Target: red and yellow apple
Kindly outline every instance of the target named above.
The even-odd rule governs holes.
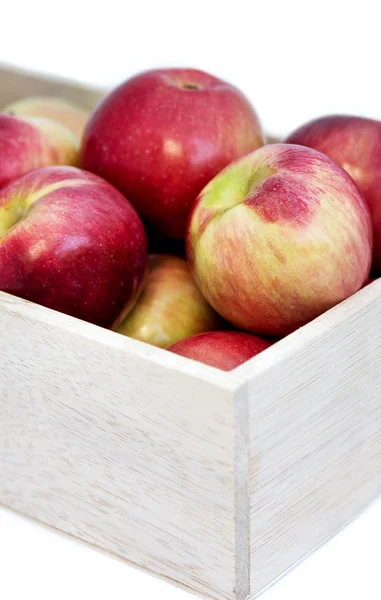
[[[212,306],[226,319],[241,329],[275,337],[286,335],[314,318],[360,289],[369,275],[372,252],[372,229],[369,210],[362,195],[349,175],[326,156],[309,148],[286,144],[275,144],[263,147],[231,164],[207,185],[194,204],[188,225],[187,236],[187,253],[191,269],[202,293]]]
[[[72,167],[47,167],[32,171],[0,190],[0,290],[32,301],[104,327],[110,327],[133,307],[144,280],[148,262],[147,243],[143,226],[136,212],[124,196],[101,178]]]
[[[166,255],[152,255],[149,262],[149,273],[146,283],[135,307],[117,329],[118,332],[149,344],[164,348],[182,339],[201,332],[212,330],[218,327],[220,320],[215,312],[206,301],[195,284],[185,260],[179,257]]]
[[[76,165],[78,161],[78,152],[79,142],[72,132],[62,125],[48,119],[35,117],[30,117],[23,119],[6,114],[0,114],[0,188],[29,171],[43,166],[56,165]]]
[[[2,112],[21,117],[41,117],[50,119],[60,123],[66,127],[80,140],[89,117],[89,112],[73,103],[63,99],[49,96],[40,96],[36,97],[28,97],[15,101],[4,108]]]
[[[327,155],[349,173],[363,194],[369,206],[373,223],[374,235],[373,270],[381,275],[381,121],[347,115],[333,115],[316,119],[307,123],[288,136],[285,142],[311,147]]]
[[[192,204],[203,187],[224,167],[233,160],[262,145],[263,137],[256,113],[247,99],[237,88],[209,74],[192,69],[160,69],[142,73],[123,83],[102,101],[91,117],[84,134],[81,156],[81,163],[84,168],[103,177],[114,185],[128,197],[141,216],[149,221],[162,233],[170,237],[182,239],[185,233],[186,223]]]
[[[261,352],[271,346],[271,342],[255,335],[242,332],[232,331],[217,331],[198,334],[180,341],[171,346],[168,350],[175,353],[217,368],[227,371],[235,368]]]

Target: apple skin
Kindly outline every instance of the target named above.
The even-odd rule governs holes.
[[[133,307],[145,278],[148,262],[147,242],[143,226],[136,212],[124,196],[109,184],[96,176],[72,167],[47,167],[32,171],[0,190],[0,290],[104,327],[110,327]]]
[[[29,171],[43,166],[56,165],[76,165],[78,161],[78,155],[79,141],[68,129],[58,123],[43,118],[31,117],[23,119],[6,114],[0,113],[0,188]]]
[[[198,286],[209,303],[226,319],[239,328],[268,336],[281,337],[303,325],[360,289],[369,275],[372,252],[372,229],[369,210],[363,197],[349,175],[326,156],[309,148],[286,144],[273,144],[259,149],[229,166],[208,184],[194,204],[188,225],[186,244],[189,263]]]
[[[165,348],[182,339],[198,333],[215,329],[219,326],[221,321],[215,312],[206,301],[196,286],[185,260],[179,257],[166,255],[151,255],[149,262],[149,274],[142,292],[134,308],[116,330],[120,333],[158,347]]]
[[[363,287],[367,287],[366,286],[371,284],[372,283],[378,279],[375,277],[369,277],[365,282],[363,286]]]
[[[349,173],[363,194],[370,209],[374,232],[374,245],[372,270],[376,273],[381,274],[381,121],[347,115],[331,115],[312,120],[292,133],[286,138],[286,142],[310,147],[327,155]]]
[[[142,73],[124,82],[103,100],[90,118],[83,139],[81,158],[83,168],[98,174],[114,185],[128,197],[141,216],[151,222],[164,235],[178,239],[184,239],[187,218],[193,202],[206,183],[231,161],[264,144],[261,128],[255,111],[247,99],[237,88],[209,74],[193,69],[159,69]]]
[[[269,341],[252,334],[234,331],[217,331],[198,334],[178,342],[168,348],[169,351],[226,371],[232,370],[272,345]]]
[[[21,117],[41,117],[56,121],[70,130],[80,140],[89,117],[89,112],[83,109],[75,104],[63,99],[49,96],[34,96],[17,100],[5,107],[2,112]]]

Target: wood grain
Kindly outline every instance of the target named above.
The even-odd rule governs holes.
[[[249,479],[250,501],[250,596],[255,596],[355,517],[381,492],[381,280],[359,293],[273,348],[273,362],[270,351],[265,361],[272,366],[264,370],[264,362],[255,367],[256,372],[248,383],[250,422],[250,462]]]
[[[0,349],[1,402],[7,449],[2,467],[6,469],[7,477],[0,501],[7,506],[125,558],[153,572],[173,579],[201,593],[220,598],[233,598],[235,581],[234,424],[233,394],[217,384],[146,359],[124,345],[124,337],[6,295],[0,294],[0,327],[3,343]],[[86,335],[89,329],[105,340],[115,338],[119,343],[102,343]],[[160,350],[162,355],[172,360],[172,355]],[[183,361],[192,367],[198,363]]]

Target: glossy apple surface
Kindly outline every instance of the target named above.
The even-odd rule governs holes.
[[[187,253],[192,272],[205,298],[225,318],[239,328],[261,334],[278,337],[287,334],[311,320],[360,289],[369,275],[372,253],[372,229],[369,210],[363,197],[349,175],[326,156],[309,148],[286,144],[275,144],[263,147],[230,165],[204,188],[194,206],[188,225],[187,240]]]
[[[67,129],[63,126],[47,119],[34,117],[23,119],[0,113],[0,188],[29,171],[43,166],[56,165],[75,165],[78,160],[78,151],[79,143],[77,138]]]
[[[32,171],[0,190],[0,290],[32,301],[104,327],[110,327],[121,315],[131,309],[138,295],[146,273],[148,257],[145,233],[141,222],[136,212],[123,195],[106,182],[92,174],[70,167],[49,167]]]
[[[21,117],[42,117],[50,119],[62,124],[70,130],[80,140],[89,117],[89,112],[73,103],[63,99],[49,96],[34,96],[20,99],[13,102],[4,108],[3,112]]]
[[[160,69],[142,73],[123,83],[103,100],[92,115],[85,131],[82,148],[82,167],[107,179],[128,197],[140,215],[152,223],[164,235],[180,239],[184,237],[187,218],[193,202],[206,183],[231,161],[262,145],[263,137],[257,115],[246,97],[235,87],[209,74],[192,69]]]
[[[307,123],[289,135],[285,142],[311,147],[327,155],[349,173],[356,183],[363,194],[369,206],[373,223],[374,237],[373,271],[381,275],[381,121],[346,115],[333,115],[316,119]]]
[[[220,321],[217,315],[204,298],[197,287],[190,272],[186,261],[180,257],[164,255],[152,255],[149,262],[149,273],[146,283],[135,307],[117,329],[118,332],[133,338],[160,347],[165,348],[178,341],[195,334],[216,329]]]
[[[242,332],[228,331],[216,331],[212,332],[202,333],[180,341],[170,347],[169,350],[175,353],[214,367],[227,371],[235,368],[261,352],[271,346],[271,342],[255,335]]]

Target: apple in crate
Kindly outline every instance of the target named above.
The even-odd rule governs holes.
[[[110,327],[122,315],[132,308],[140,290],[146,273],[148,258],[146,237],[143,226],[135,210],[121,193],[97,176],[72,167],[47,167],[32,171],[0,190],[0,290],[32,301],[104,327]]]
[[[149,275],[141,295],[133,310],[117,328],[118,332],[149,344],[164,348],[182,339],[201,332],[212,330],[218,327],[220,320],[217,315],[204,298],[195,283],[185,260],[179,257],[167,255],[152,255],[150,259]]]
[[[151,222],[162,233],[170,237],[180,239],[184,237],[186,223],[192,204],[203,187],[224,167],[234,159],[255,149],[263,144],[263,137],[256,113],[248,100],[237,88],[209,74],[192,69],[173,69],[150,70],[131,78],[117,88],[102,101],[91,117],[84,134],[82,150],[82,167],[107,179],[128,197],[142,217]]]
[[[0,188],[15,179],[31,170],[44,166],[55,165],[76,165],[78,161],[78,155],[79,141],[71,131],[59,123],[45,118],[31,117],[23,119],[0,113]]]
[[[78,139],[81,139],[84,129],[89,117],[89,113],[82,108],[73,103],[63,99],[49,96],[39,96],[37,97],[28,97],[15,101],[4,108],[2,112],[21,117],[44,117],[58,122],[65,126],[74,133]]]
[[[289,135],[285,142],[311,147],[327,155],[348,172],[354,180],[363,194],[369,206],[372,218],[374,233],[373,270],[381,275],[381,121],[353,116],[333,115],[316,119],[307,123]]]
[[[207,185],[194,204],[187,231],[187,253],[192,272],[204,296],[221,315],[239,328],[266,335],[278,337],[289,333],[311,320],[360,289],[369,275],[372,252],[372,229],[369,210],[362,195],[349,175],[326,156],[314,150],[300,146],[284,144],[276,144],[263,147],[230,165]]]
[[[182,340],[172,345],[169,349],[170,351],[183,356],[223,370],[228,371],[235,368],[261,352],[270,346],[271,342],[255,335],[249,334],[244,332],[230,331],[217,331],[202,333]]]

